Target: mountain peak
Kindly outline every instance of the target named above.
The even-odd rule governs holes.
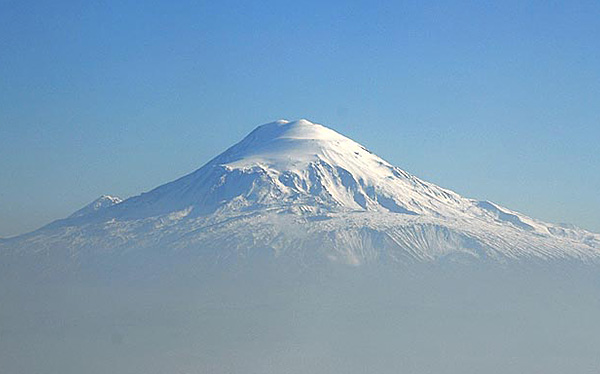
[[[314,123],[309,120],[304,118],[299,118],[301,119],[291,121],[286,119],[280,119],[264,125],[260,125],[263,126],[273,124],[287,125],[291,126],[298,125],[314,125]]]
[[[79,210],[73,213],[69,218],[73,218],[85,216],[98,211],[120,203],[124,200],[119,197],[107,195],[101,195],[101,196]]]
[[[281,121],[285,121],[284,125],[288,125],[286,126],[292,128],[294,127],[299,128],[305,128],[303,129],[309,128],[316,125],[324,127],[326,127],[322,125],[316,124],[306,119],[302,118],[301,119],[295,120],[294,121],[280,120]]]
[[[337,157],[340,162],[344,159],[351,159],[364,152],[368,152],[364,147],[330,128],[304,119],[294,121],[280,120],[262,125],[257,127],[241,141],[214,159],[213,163],[227,166],[231,168],[246,168],[258,165],[268,165],[280,170],[288,170],[304,167],[311,162]]]
[[[340,134],[329,128],[320,124],[317,124],[305,119],[301,119],[293,121],[283,120],[283,119],[259,126],[246,137],[254,141],[270,141],[274,139],[301,139],[324,140],[330,140],[334,138],[345,138]]]

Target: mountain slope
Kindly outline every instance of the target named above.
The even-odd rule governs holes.
[[[3,253],[64,252],[79,258],[91,255],[137,251],[142,256],[144,248],[208,255],[218,261],[257,255],[296,258],[306,261],[332,261],[355,265],[371,262],[395,262],[430,261],[448,258],[511,260],[570,258],[585,261],[596,261],[600,256],[600,235],[578,229],[541,222],[487,201],[469,199],[420,179],[388,163],[354,141],[326,127],[303,120],[292,122],[282,120],[260,126],[241,141],[190,174],[137,196],[122,201],[105,197],[65,219],[57,221],[35,232],[4,241],[0,246]]]

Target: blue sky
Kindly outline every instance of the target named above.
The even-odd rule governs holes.
[[[553,222],[571,222],[600,233],[600,10],[598,1],[406,2],[324,2],[148,1],[72,1],[37,2],[0,0],[0,236],[8,236],[32,230],[54,219],[62,218],[103,193],[129,197],[192,171],[251,131],[255,126],[280,118],[306,118],[329,126],[363,144],[382,157],[416,175],[470,197],[491,200],[534,217]]]

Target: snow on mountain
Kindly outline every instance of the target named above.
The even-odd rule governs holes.
[[[121,198],[107,195],[103,195],[84,207],[70,215],[69,218],[73,218],[85,216],[87,215],[120,203],[123,201]]]
[[[493,203],[465,198],[454,192],[424,181],[388,163],[359,144],[327,127],[304,120],[292,122],[282,120],[260,126],[239,142],[192,173],[140,195],[125,200],[104,196],[65,219],[57,221],[35,232],[0,243],[0,249],[22,253],[68,249],[69,253],[100,253],[148,248],[177,251],[186,250],[210,255],[220,260],[259,253],[304,259],[317,259],[356,265],[371,262],[433,261],[448,258],[488,259],[501,261],[535,259],[578,259],[586,262],[595,261],[600,257],[600,235],[577,228],[541,222]]]

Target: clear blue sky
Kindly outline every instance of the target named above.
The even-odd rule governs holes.
[[[0,235],[7,236],[28,231],[65,216],[103,193],[129,197],[188,173],[247,134],[254,126],[280,118],[306,118],[329,126],[363,144],[387,160],[423,178],[470,197],[488,199],[543,220],[572,223],[600,232],[600,3],[596,1],[500,1],[403,2],[239,1],[0,1]]]

